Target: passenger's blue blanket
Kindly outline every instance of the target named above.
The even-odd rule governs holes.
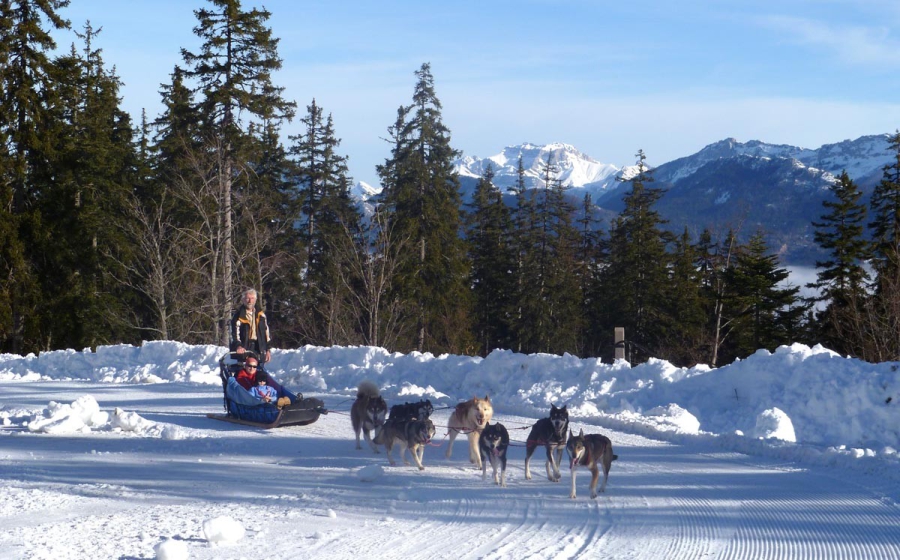
[[[262,400],[253,396],[237,382],[235,378],[232,377],[227,379],[227,385],[226,394],[229,399],[239,404],[247,406],[256,406],[264,403]]]

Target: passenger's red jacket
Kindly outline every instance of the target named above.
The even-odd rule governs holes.
[[[242,368],[235,376],[235,381],[248,391],[256,384],[255,379],[255,374],[252,374],[246,371],[248,370]]]

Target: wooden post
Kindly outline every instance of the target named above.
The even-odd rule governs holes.
[[[614,330],[615,352],[614,356],[616,360],[621,359],[625,359],[625,348],[624,344],[625,336],[623,327],[615,327]]]

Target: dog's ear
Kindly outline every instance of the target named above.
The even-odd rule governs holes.
[[[580,429],[580,432],[578,437],[583,437],[584,433],[583,434],[583,429],[584,428]]]
[[[556,405],[551,403],[551,413],[557,409]]]
[[[490,398],[489,395],[485,395],[485,399],[483,399],[487,402],[490,402]]]

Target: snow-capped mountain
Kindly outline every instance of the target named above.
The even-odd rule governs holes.
[[[653,169],[654,187],[665,189],[657,208],[671,230],[680,233],[686,227],[696,235],[705,228],[721,236],[729,229],[737,231],[745,239],[760,229],[766,232],[770,249],[780,252],[785,262],[809,265],[820,256],[814,243],[812,222],[824,213],[822,203],[829,196],[828,189],[844,169],[868,197],[882,176],[884,167],[895,160],[889,148],[889,133],[824,145],[816,149],[770,144],[756,140],[743,142],[730,138],[708,145],[697,153],[662,164]],[[548,162],[558,169],[556,176],[566,186],[573,201],[581,200],[584,193],[590,193],[601,214],[608,216],[621,210],[623,193],[628,187],[627,180],[634,176],[636,166],[619,167],[599,162],[568,144],[556,143],[542,146],[527,143],[506,147],[501,153],[487,158],[465,157],[455,161],[464,199],[469,200],[477,182],[490,164],[494,174],[494,184],[504,192],[516,184],[519,157],[525,170],[526,188],[544,188],[544,169]],[[366,201],[380,190],[360,182],[352,193],[361,200]]]
[[[822,204],[830,196],[828,189],[844,169],[867,196],[882,177],[883,167],[894,160],[888,145],[889,134],[862,137],[812,149],[753,141],[743,143],[730,138],[710,145],[695,154],[660,165],[654,171],[655,187],[667,190],[656,206],[660,215],[669,220],[669,228],[678,233],[687,227],[696,234],[706,227],[719,236],[733,229],[744,239],[761,229],[766,235],[770,249],[779,252],[785,262],[811,264],[822,255],[813,241],[813,221],[819,219],[825,211]],[[622,209],[621,195],[626,185],[620,184],[596,200],[597,204],[616,213]]]
[[[600,162],[581,152],[571,145],[560,143],[541,145],[525,143],[520,145],[506,147],[501,153],[486,158],[464,157],[455,162],[455,167],[461,179],[468,178],[476,180],[482,177],[489,165],[494,173],[494,184],[504,192],[515,185],[518,177],[519,158],[521,158],[524,174],[524,181],[527,188],[545,187],[545,168],[548,163],[556,168],[555,176],[564,186],[584,189],[594,196],[609,189],[615,182],[615,178],[623,172],[622,168]]]

